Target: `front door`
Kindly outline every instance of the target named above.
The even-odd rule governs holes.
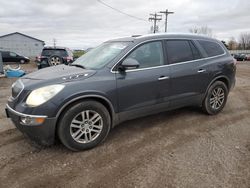
[[[152,42],[148,42],[141,45],[136,48],[130,53],[127,56],[124,60],[127,58],[131,58],[139,62],[139,67],[135,69],[117,72],[116,74],[119,111],[122,115],[121,114],[121,119],[131,119],[135,117],[141,116],[152,113],[155,110],[159,110],[160,106],[161,107],[167,108],[169,102],[168,98],[169,94],[169,78],[170,74],[169,67],[164,63],[166,63],[164,59],[162,41],[156,41]]]

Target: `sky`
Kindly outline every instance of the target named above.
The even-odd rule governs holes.
[[[189,33],[190,28],[197,27],[206,26],[212,29],[213,37],[222,40],[228,41],[232,37],[238,40],[240,33],[250,32],[250,0],[153,0],[100,0],[104,3],[125,13],[123,14],[106,6],[98,0],[4,0],[0,0],[0,35],[3,35],[14,32],[20,32],[45,41],[46,45],[52,45],[55,38],[57,46],[65,46],[74,49],[84,49],[98,45],[106,40],[139,34],[148,34],[152,25],[148,20],[149,14],[166,10],[172,11],[175,13],[168,16],[168,32],[173,33]],[[164,32],[164,22],[165,16],[158,24],[160,32]],[[126,15],[127,14],[132,15],[133,17]]]

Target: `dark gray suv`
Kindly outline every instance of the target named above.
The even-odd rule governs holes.
[[[125,38],[107,41],[78,59],[72,65],[61,65],[43,69],[25,76],[15,82],[12,87],[12,95],[9,99],[6,109],[7,116],[11,118],[18,129],[34,140],[47,145],[54,143],[55,138],[59,138],[62,143],[71,150],[82,150],[91,148],[102,142],[107,136],[111,128],[123,121],[186,106],[200,106],[207,114],[214,115],[221,111],[226,104],[228,93],[234,85],[236,68],[235,61],[221,42],[207,37],[192,35],[157,34]]]

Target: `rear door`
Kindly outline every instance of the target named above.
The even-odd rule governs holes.
[[[171,87],[171,106],[175,107],[187,105],[199,100],[202,95],[205,91],[207,87],[209,80],[209,70],[206,64],[206,61],[202,60],[202,57],[200,52],[193,41],[189,40],[165,40],[165,47],[170,67]]]
[[[3,53],[3,58],[4,62],[12,62],[12,57],[11,59],[10,52],[8,51],[4,52]]]

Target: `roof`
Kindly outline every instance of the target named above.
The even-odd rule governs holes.
[[[107,42],[114,42],[118,41],[123,42],[127,41],[130,42],[137,41],[142,41],[154,39],[172,39],[176,38],[181,39],[196,39],[213,40],[217,40],[210,37],[205,36],[203,35],[193,34],[187,33],[189,34],[172,33],[156,33],[158,34],[153,34],[139,35],[135,35],[131,37],[127,37],[121,38],[110,40]]]
[[[63,50],[69,49],[67,47],[57,46],[46,46],[42,49],[65,49]]]
[[[32,39],[39,41],[44,43],[45,42],[41,40],[30,36],[24,34],[19,32],[14,32],[12,33],[0,36],[0,38],[2,38],[16,34],[18,34],[29,38]]]
[[[143,35],[135,38],[138,39],[147,39],[164,38],[170,38],[168,39],[174,38],[178,38],[195,39],[203,39],[212,40],[214,39],[205,35],[201,35],[189,33],[158,33],[154,34],[151,34]]]

